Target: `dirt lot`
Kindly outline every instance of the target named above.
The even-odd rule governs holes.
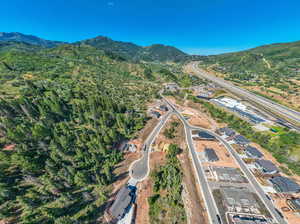
[[[173,116],[167,123],[165,127],[161,131],[154,144],[155,151],[151,153],[150,160],[150,166],[152,171],[156,167],[165,164],[165,158],[166,152],[163,152],[163,147],[167,145],[173,143],[177,144],[184,150],[178,157],[184,174],[183,179],[183,184],[185,189],[184,200],[187,211],[188,223],[195,224],[202,224],[208,223],[208,219],[207,214],[204,203],[201,199],[201,194],[198,189],[200,189],[196,182],[193,173],[194,172],[190,161],[188,156],[188,152],[186,148],[185,137],[183,126],[176,116]],[[141,183],[139,183],[139,189],[137,200],[137,208],[136,223],[140,224],[145,224],[149,223],[149,219],[148,212],[149,210],[147,198],[152,195],[152,183],[149,177]],[[175,129],[177,130],[175,135],[176,137],[172,139],[167,139],[163,134],[165,128],[170,128],[172,120],[179,122],[179,126]]]
[[[187,215],[189,222],[187,223],[196,224],[204,224],[209,223],[208,218],[203,199],[201,197],[201,192],[199,192],[199,186],[196,180],[194,175],[194,171],[190,160],[188,155],[188,151],[186,149],[179,157],[179,159],[184,175],[183,177],[184,187],[186,191],[186,194],[184,198],[185,202],[185,206],[188,208]]]
[[[187,193],[183,199],[185,202],[185,206],[187,210],[188,223],[195,224],[204,224],[209,223],[207,214],[204,202],[202,198],[201,192],[199,190],[200,188],[198,184],[194,175],[194,170],[192,166],[192,161],[190,160],[186,142],[185,137],[184,129],[181,123],[178,129],[178,133],[176,139],[183,151],[178,157],[182,168],[183,174],[183,184]]]
[[[162,129],[153,144],[153,147],[154,151],[166,151],[167,148],[169,144],[174,143],[172,144],[177,144],[181,148],[185,147],[185,136],[182,123],[181,122],[174,114],[167,122],[165,126]],[[163,134],[165,130],[170,128],[171,127],[171,123],[174,122],[174,121],[178,123],[178,127],[175,128],[175,138],[171,139],[168,138]]]
[[[197,152],[203,153],[205,148],[210,148],[214,149],[216,153],[219,158],[219,160],[215,162],[203,162],[204,165],[211,166],[216,166],[231,167],[238,168],[239,166],[231,156],[225,147],[218,142],[216,141],[211,141],[195,140],[194,143],[196,147]]]
[[[275,198],[273,197],[274,201],[275,199],[275,203],[277,207],[278,208],[279,208],[285,218],[287,219],[288,223],[295,224],[293,223],[297,224],[295,223],[300,223],[300,216],[296,214],[296,213],[291,210],[287,211],[282,211],[282,208],[288,207],[288,203],[287,205],[286,200],[285,198]]]
[[[158,119],[153,118],[149,120],[144,128],[140,131],[139,136],[139,140],[140,138],[141,142],[144,142],[154,128],[157,124],[158,123]]]
[[[180,104],[173,97],[169,97],[168,100],[170,100],[173,104],[177,105],[176,106],[181,112],[184,116],[189,117],[189,123],[192,125],[201,127],[214,130],[218,128],[218,126],[216,122],[204,113],[201,112],[199,104],[196,104],[190,101],[186,101],[186,105]]]
[[[136,204],[137,202],[136,217],[136,223],[141,224],[148,224],[149,222],[149,216],[148,214],[149,210],[148,201],[148,197],[150,197],[152,193],[152,182],[150,178],[147,178],[147,179],[143,181],[138,184],[138,190],[139,188]],[[163,165],[165,161],[165,153],[161,152],[152,152],[150,158],[150,165],[151,169],[152,169],[157,166]]]

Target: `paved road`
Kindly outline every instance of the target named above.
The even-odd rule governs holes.
[[[243,172],[248,179],[256,193],[265,205],[277,223],[282,224],[286,224],[286,221],[279,215],[275,209],[274,205],[266,196],[264,192],[251,172],[237,153],[227,142],[218,135],[212,131],[194,126],[191,126],[169,101],[165,99],[165,100],[170,106],[181,120],[184,125],[186,136],[187,142],[191,153],[194,166],[197,172],[198,180],[201,186],[201,189],[209,215],[211,223],[219,223],[216,217],[219,213],[214,200],[205,176],[204,170],[203,170],[200,159],[198,159],[195,147],[194,146],[191,134],[191,130],[197,130],[206,132],[211,135],[215,136],[227,149],[235,159]]]
[[[273,112],[282,116],[289,119],[294,122],[300,124],[300,112],[291,109],[287,107],[274,102],[261,96],[259,96],[246,90],[236,86],[220,78],[218,78],[206,72],[198,67],[198,62],[191,62],[191,63],[187,65],[190,69],[191,69],[197,74],[203,78],[207,79],[213,82],[235,94],[239,95],[256,103],[270,111],[274,111]],[[298,126],[292,125],[292,127],[299,131],[300,131],[300,127]]]
[[[161,129],[165,124],[168,119],[172,113],[173,112],[168,112],[163,116],[161,117],[159,122],[148,137],[144,143],[143,147],[145,147],[141,159],[135,161],[130,167],[129,172],[132,178],[137,179],[135,180],[141,181],[147,177],[149,173],[149,154],[151,151],[151,146],[153,142],[159,133]]]
[[[217,217],[219,214],[219,212],[214,199],[205,175],[200,159],[199,159],[195,148],[193,142],[191,131],[194,130],[198,130],[206,132],[214,136],[221,142],[222,142],[227,149],[235,159],[243,172],[248,179],[251,184],[253,188],[273,217],[277,223],[282,224],[286,224],[285,220],[277,213],[273,204],[266,196],[265,193],[260,186],[253,175],[245,164],[232,147],[223,139],[215,133],[209,130],[190,125],[186,119],[177,110],[172,103],[167,100],[168,99],[163,98],[164,100],[169,106],[171,110],[165,115],[161,117],[160,121],[151,133],[147,139],[144,144],[145,148],[142,158],[134,162],[130,168],[130,176],[137,180],[141,181],[147,177],[149,173],[149,154],[151,151],[151,145],[170,116],[174,114],[178,116],[182,122],[184,126],[186,137],[187,142],[196,174],[197,179],[200,185],[200,189],[208,212],[210,223],[215,224],[220,224]]]
[[[186,140],[189,148],[189,152],[191,153],[192,162],[195,170],[197,172],[196,175],[198,181],[200,185],[200,188],[209,216],[210,223],[215,224],[220,224],[218,220],[217,215],[219,215],[218,209],[213,198],[213,196],[210,190],[210,188],[206,179],[205,173],[202,166],[201,161],[198,159],[196,150],[194,147],[193,141],[191,133],[191,127],[184,117],[182,116],[180,112],[177,111],[173,104],[168,101],[167,99],[163,98],[168,105],[172,108],[176,115],[179,117],[182,122],[184,126],[186,136]]]

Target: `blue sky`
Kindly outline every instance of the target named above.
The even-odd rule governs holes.
[[[144,46],[156,43],[166,44],[175,46],[189,53],[200,54],[213,54],[241,50],[269,43],[286,42],[300,40],[300,0],[294,0],[162,0],[110,0],[106,1],[100,0],[12,0],[1,2],[0,11],[0,32],[11,32],[15,31],[39,36],[46,39],[57,40],[72,42],[101,35],[108,36],[116,40],[129,41]]]

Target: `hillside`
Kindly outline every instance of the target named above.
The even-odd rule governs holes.
[[[216,74],[239,85],[246,87],[250,90],[279,102],[295,108],[299,110],[300,94],[300,41],[297,42],[267,45],[244,51],[211,56],[203,58],[201,66],[209,70],[216,72]]]
[[[185,59],[188,55],[174,47],[162,45],[163,44],[158,44],[152,45],[148,47],[142,47],[132,43],[119,41],[115,41],[109,38],[101,36],[98,37],[82,41],[80,43],[88,44],[98,49],[114,53],[128,60],[139,61],[139,60],[150,61],[162,61],[160,62],[169,61],[179,61]]]
[[[65,42],[47,40],[40,38],[36,36],[23,34],[18,32],[12,32],[8,33],[4,32],[0,32],[0,42],[3,41],[9,41],[22,42],[34,45],[38,45],[44,47],[54,47],[64,43]]]
[[[187,60],[191,57],[187,54],[174,47],[164,45],[160,44],[155,44],[147,47],[143,47],[130,42],[116,41],[104,36],[97,36],[97,37],[73,43],[73,45],[79,45],[84,44],[92,46],[107,53],[110,53],[126,60],[135,61],[133,62],[142,61],[156,61],[160,62],[173,61],[179,62],[182,61]],[[27,46],[25,45],[34,45],[38,47],[50,48],[65,44],[65,42],[57,41],[46,40],[32,35],[26,35],[21,33],[15,32],[10,33],[0,32],[0,48],[2,48],[4,44],[8,48],[9,43],[19,43],[21,49]],[[30,50],[30,47],[26,49]]]
[[[171,46],[168,46],[160,44],[155,44],[148,47],[144,47],[140,53],[139,52],[140,56],[139,57],[143,60],[147,60],[152,61],[150,60],[157,61],[178,61],[182,60],[186,57],[188,56],[188,55],[176,48]]]
[[[192,81],[190,76],[177,72],[178,67],[157,63],[134,63],[122,60],[119,56],[96,48],[86,44],[66,44],[51,48],[45,48],[18,42],[5,42],[0,45],[0,167],[0,221],[7,220],[11,223],[47,223],[51,224],[70,223],[91,223],[102,222],[103,214],[107,201],[111,196],[113,185],[119,178],[114,172],[123,158],[123,154],[116,149],[116,145],[122,141],[134,138],[137,132],[144,127],[147,118],[145,104],[156,97],[164,82],[175,82],[188,86]]]
[[[9,220],[13,223],[94,223],[102,217],[106,201],[110,196],[112,185],[117,178],[113,172],[118,163],[122,161],[123,155],[114,148],[119,141],[132,138],[138,130],[142,128],[146,119],[144,107],[145,103],[155,97],[160,88],[159,81],[165,78],[159,72],[161,68],[155,68],[150,65],[140,64],[133,64],[117,59],[106,53],[88,45],[61,45],[57,47],[26,50],[23,44],[9,42],[0,53],[0,82],[1,86],[0,113],[0,147],[0,220]]]

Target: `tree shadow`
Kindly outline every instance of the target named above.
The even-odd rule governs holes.
[[[113,182],[118,181],[124,180],[124,179],[128,177],[129,173],[127,170],[126,172],[124,172],[118,175],[113,177]]]

